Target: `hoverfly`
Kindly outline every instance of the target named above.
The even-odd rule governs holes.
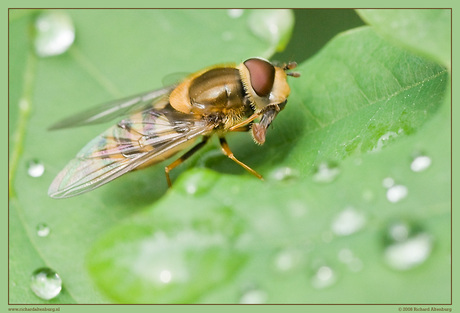
[[[50,186],[48,193],[52,198],[64,198],[74,196],[94,189],[130,171],[143,168],[160,162],[191,146],[198,137],[202,136],[202,140],[175,161],[165,167],[167,184],[171,186],[169,172],[183,162],[203,146],[213,134],[218,135],[223,153],[256,177],[262,179],[261,175],[235,157],[228,146],[225,136],[227,132],[251,131],[254,141],[258,144],[264,144],[267,129],[276,116],[285,106],[290,90],[287,80],[287,76],[299,77],[298,73],[288,71],[296,67],[295,61],[279,67],[262,58],[251,58],[238,65],[220,65],[206,68],[191,75],[178,84],[113,102],[64,120],[51,127],[55,129],[106,122],[115,118],[122,118],[119,122],[89,142],[65,168],[59,173]],[[260,117],[259,123],[253,122]]]

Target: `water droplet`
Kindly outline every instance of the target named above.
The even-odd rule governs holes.
[[[365,225],[366,219],[364,215],[351,207],[347,207],[346,209],[339,213],[339,214],[334,220],[331,226],[332,230],[336,235],[341,236],[346,236],[354,233],[359,230]]]
[[[383,178],[382,185],[383,187],[388,189],[389,188],[393,186],[394,185],[394,181],[393,178],[388,177],[384,179]]]
[[[234,39],[235,38],[235,34],[233,32],[229,31],[226,31],[222,33],[222,40],[225,41],[230,41]]]
[[[336,275],[335,273],[330,267],[326,266],[321,266],[316,272],[312,278],[311,282],[313,287],[317,289],[322,289],[328,287],[332,285],[336,282]]]
[[[327,183],[331,182],[339,175],[340,171],[340,170],[337,165],[331,163],[323,162],[321,163],[320,163],[315,172],[313,175],[313,180],[316,182],[323,183]]]
[[[170,282],[172,278],[172,274],[170,270],[162,270],[160,273],[159,277],[161,282],[165,283],[165,284]]]
[[[49,226],[44,223],[40,223],[39,225],[38,223],[36,230],[37,228],[37,235],[40,237],[47,237],[49,235],[50,231],[50,230]]]
[[[420,172],[426,170],[431,164],[431,158],[430,158],[427,156],[417,156],[413,161],[410,166],[412,171],[416,172]]]
[[[185,181],[180,185],[180,189],[187,194],[192,195],[198,195],[202,194],[207,191],[215,185],[215,181],[218,177],[216,173],[209,170],[197,169],[192,169],[186,177]]]
[[[59,55],[65,52],[73,44],[75,37],[75,29],[71,19],[65,12],[54,10],[49,11],[45,11],[38,16],[35,22],[36,35],[34,44],[37,55],[43,57]]]
[[[384,258],[386,263],[393,268],[399,270],[408,270],[424,262],[429,256],[431,252],[433,244],[432,236],[422,231],[420,228],[412,227],[408,224],[403,222],[396,222],[398,223],[393,223],[387,228],[386,235],[386,247],[384,253]]]
[[[408,193],[408,189],[406,186],[402,185],[394,185],[387,190],[386,196],[389,201],[393,203],[396,203],[400,201],[406,197]]]
[[[398,136],[398,134],[392,131],[389,131],[381,136],[378,140],[377,143],[371,151],[372,152],[377,152],[381,151],[383,147],[389,143],[392,139]],[[401,133],[401,130],[398,132]]]
[[[355,257],[352,251],[348,249],[344,248],[339,251],[338,257],[341,262],[347,264],[348,268],[352,271],[354,272],[358,272],[362,269],[363,265],[362,261],[359,258]]]
[[[282,181],[291,180],[299,177],[299,175],[298,171],[289,167],[281,167],[276,169],[271,172],[270,177],[274,179],[275,180]]]
[[[248,18],[248,25],[252,33],[258,37],[270,43],[277,43],[281,39],[280,37],[285,33],[292,27],[293,19],[292,12],[288,10],[279,10],[281,9],[271,10],[268,9],[264,10],[252,10]]]
[[[302,258],[302,255],[300,251],[292,248],[288,249],[285,249],[281,251],[276,255],[274,263],[277,270],[282,271],[288,271],[292,269],[297,266],[300,262]]]
[[[32,177],[39,177],[43,175],[45,169],[43,164],[37,160],[31,160],[33,161],[29,161],[27,167],[28,175]]]
[[[62,288],[62,281],[58,274],[54,271],[48,268],[39,268],[32,274],[30,286],[33,292],[39,297],[46,300],[49,300],[56,297],[60,292]]]
[[[239,303],[242,304],[262,304],[267,302],[268,296],[265,292],[259,289],[252,289],[245,292],[240,299]]]
[[[242,16],[244,12],[244,10],[242,9],[228,9],[227,12],[228,16],[232,18],[238,18]]]

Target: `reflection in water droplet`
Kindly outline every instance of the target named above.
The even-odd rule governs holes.
[[[33,292],[39,297],[46,300],[49,300],[57,296],[60,292],[62,288],[62,281],[58,274],[54,271],[48,268],[39,268],[32,274],[30,286]]]
[[[406,186],[400,185],[394,185],[388,189],[386,195],[389,202],[395,203],[400,201],[406,197],[408,193],[408,190]]]
[[[35,22],[36,35],[35,36],[35,50],[37,54],[42,57],[52,56],[64,53],[73,44],[75,37],[75,31],[73,23],[70,17],[65,12],[54,10],[49,11],[45,11],[38,16]]]
[[[406,239],[406,240],[394,242],[385,248],[384,257],[387,264],[393,268],[399,270],[408,270],[424,262],[430,255],[432,248],[432,237],[425,233],[420,233]]]
[[[312,278],[311,282],[313,287],[317,289],[322,289],[328,287],[332,285],[336,282],[336,275],[332,269],[330,267],[326,266],[321,266],[317,271]]]
[[[37,235],[40,237],[45,237],[49,235],[50,231],[50,230],[49,226],[43,223],[41,223],[37,225]]]
[[[396,222],[398,223],[394,223],[389,227],[388,232],[388,234],[391,240],[400,242],[405,240],[409,237],[410,229],[408,224],[403,222]]]
[[[344,210],[336,217],[332,223],[331,227],[333,232],[337,235],[342,236],[346,236],[354,233],[359,230],[364,226],[366,219],[364,215],[353,208],[349,207]]]
[[[244,12],[244,10],[242,9],[228,9],[227,12],[228,16],[232,18],[238,18],[242,16]]]
[[[43,164],[40,162],[36,160],[31,160],[33,161],[28,162],[27,168],[28,174],[29,176],[34,177],[39,177],[43,175],[45,169]]]
[[[252,289],[245,292],[240,299],[239,303],[242,304],[261,304],[266,303],[268,298],[267,294],[263,291],[258,289]]]
[[[298,171],[289,167],[281,167],[276,169],[271,172],[270,177],[274,179],[279,181],[290,180],[298,177],[299,175]]]
[[[281,251],[276,255],[275,260],[275,266],[277,270],[282,271],[288,271],[292,269],[298,265],[300,263],[302,256],[301,252],[298,250],[290,248],[291,249],[286,249]]]
[[[420,172],[426,170],[431,164],[431,160],[429,157],[425,156],[417,156],[413,161],[410,166],[412,171],[416,172]]]
[[[313,175],[313,180],[316,182],[323,183],[327,183],[331,182],[339,175],[340,171],[340,170],[337,165],[333,164],[330,164],[326,162],[322,162],[318,167],[316,171]]]

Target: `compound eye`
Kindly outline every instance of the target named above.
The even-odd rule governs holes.
[[[257,58],[253,58],[245,61],[244,63],[248,70],[250,75],[250,82],[253,89],[259,97],[263,97],[267,96],[271,91],[274,83],[275,73],[275,69],[273,65],[266,61]]]

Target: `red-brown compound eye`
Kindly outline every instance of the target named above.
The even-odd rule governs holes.
[[[266,61],[257,58],[253,58],[245,61],[244,63],[248,70],[250,75],[250,82],[253,89],[259,97],[263,97],[267,96],[271,91],[274,83],[275,73],[275,69],[272,64]]]

